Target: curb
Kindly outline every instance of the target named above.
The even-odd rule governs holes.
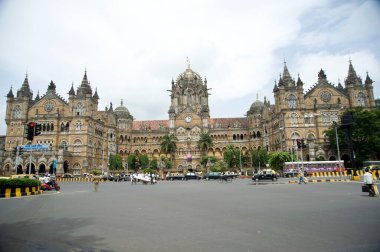
[[[309,183],[314,183],[331,182],[349,182],[352,180],[346,179],[313,179],[311,180],[306,180],[308,184]],[[299,180],[290,180],[289,183],[299,183]]]
[[[0,192],[0,198],[7,198],[18,197],[34,195],[42,194],[42,191],[37,189],[37,187],[21,187],[16,188],[5,188],[5,190]]]

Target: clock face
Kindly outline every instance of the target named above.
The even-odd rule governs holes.
[[[192,118],[190,116],[186,116],[185,119],[186,122],[189,123],[191,122]]]
[[[54,104],[51,102],[49,101],[44,104],[45,111],[49,112],[53,110],[54,108]]]

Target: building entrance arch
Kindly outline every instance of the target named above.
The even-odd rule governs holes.
[[[46,172],[46,167],[44,163],[41,163],[39,166],[39,172],[37,173],[41,174],[45,174]]]
[[[17,168],[16,174],[23,174],[23,169],[22,165],[18,165]]]
[[[34,163],[30,163],[32,164],[30,166],[29,163],[28,163],[25,170],[25,174],[29,174],[29,169],[30,167],[30,172],[31,174],[35,174],[36,172]]]
[[[63,166],[64,173],[68,173],[69,167],[68,161],[64,161]]]

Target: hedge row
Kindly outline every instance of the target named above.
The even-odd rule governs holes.
[[[0,179],[0,189],[10,188],[27,187],[39,187],[40,183],[39,180],[35,179],[22,178],[20,179]]]

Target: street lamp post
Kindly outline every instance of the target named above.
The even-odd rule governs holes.
[[[337,130],[337,123],[334,121],[333,123],[335,127],[335,133],[336,139],[337,149],[338,159],[338,163],[340,175],[342,178],[342,173],[340,161],[340,156],[339,141]]]

